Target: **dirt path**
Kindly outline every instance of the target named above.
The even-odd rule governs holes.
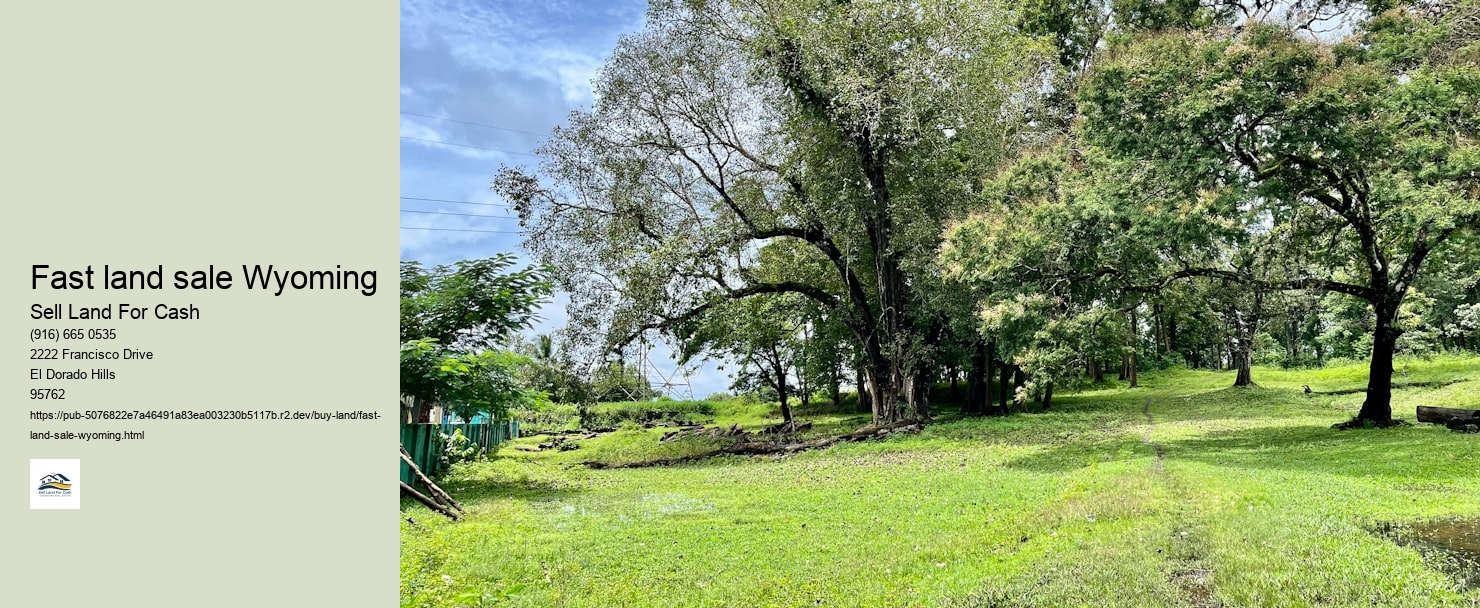
[[[1201,541],[1195,515],[1189,512],[1191,505],[1179,503],[1173,507],[1179,513],[1171,551],[1166,557],[1174,563],[1170,575],[1170,582],[1177,587],[1188,604],[1195,608],[1220,608],[1223,604],[1215,598],[1214,572],[1207,564],[1200,546]],[[1153,439],[1155,420],[1151,411],[1153,405],[1161,405],[1162,401],[1147,397],[1144,402],[1142,411],[1146,425],[1141,441],[1154,449],[1153,471],[1172,487],[1174,495],[1180,496],[1190,488],[1184,488],[1176,476],[1166,474],[1164,467],[1165,453],[1164,447]]]
[[[1154,469],[1158,474],[1163,472],[1164,449],[1162,445],[1156,442],[1152,438],[1152,433],[1154,429],[1154,420],[1150,410],[1152,403],[1152,397],[1146,397],[1143,407],[1143,414],[1146,420],[1146,429],[1143,435],[1143,443],[1152,447],[1155,453]]]

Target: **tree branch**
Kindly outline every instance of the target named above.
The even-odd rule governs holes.
[[[784,281],[769,283],[760,283],[725,291],[718,299],[711,299],[675,316],[661,316],[659,320],[641,325],[622,339],[611,344],[612,347],[622,347],[637,339],[644,333],[651,330],[668,331],[683,323],[696,319],[725,301],[733,301],[764,294],[795,293],[805,296],[830,309],[836,309],[841,303],[835,296],[813,285],[792,281]]]

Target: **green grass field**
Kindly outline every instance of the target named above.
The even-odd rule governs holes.
[[[1126,606],[1478,606],[1480,591],[1463,589],[1461,568],[1438,554],[1407,548],[1371,532],[1385,523],[1480,516],[1480,437],[1425,424],[1386,430],[1330,430],[1356,412],[1362,393],[1322,394],[1365,386],[1364,366],[1317,370],[1254,369],[1256,388],[1234,389],[1232,372],[1174,371],[1143,375],[1141,388],[1115,387],[1055,397],[1055,412],[938,422],[915,434],[774,458],[717,458],[680,466],[592,471],[577,462],[627,462],[703,451],[704,440],[658,444],[658,429],[625,430],[583,442],[580,450],[528,453],[505,447],[493,460],[457,466],[442,484],[470,510],[467,520],[453,523],[411,502],[403,504],[401,560],[402,605],[615,606]],[[1432,385],[1395,391],[1395,413],[1411,422],[1416,404],[1480,408],[1480,359],[1401,360],[1394,382]],[[863,417],[819,416],[824,433],[862,424]],[[734,413],[752,427],[769,422],[746,412]]]

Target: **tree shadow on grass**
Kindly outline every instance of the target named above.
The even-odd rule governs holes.
[[[1115,436],[1101,439],[1073,441],[1055,444],[1042,451],[1010,460],[1006,465],[1010,468],[1041,473],[1063,473],[1088,467],[1093,465],[1142,458],[1155,458],[1154,447],[1136,437],[1126,436]]]
[[[1315,397],[1304,395],[1300,389],[1256,386],[1227,386],[1193,394],[1151,398],[1151,412],[1157,424],[1185,422],[1200,422],[1214,420],[1248,420],[1261,419],[1276,421],[1281,418],[1331,415],[1336,418],[1355,407],[1359,400],[1352,398],[1341,399],[1328,396]]]
[[[1145,434],[1128,428],[1111,435],[1060,442],[1041,442],[1044,449],[1008,462],[1008,467],[1038,472],[1061,473],[1112,462],[1156,457],[1158,446],[1164,460],[1194,462],[1222,467],[1293,471],[1357,477],[1392,477],[1414,482],[1441,482],[1473,478],[1480,459],[1480,437],[1448,432],[1441,428],[1424,426],[1387,429],[1336,431],[1325,425],[1278,425],[1277,418],[1267,425],[1238,429],[1209,431],[1191,438],[1146,440]],[[1163,414],[1155,419],[1157,424],[1182,420],[1197,420],[1197,416],[1174,417]]]
[[[1480,444],[1463,436],[1431,428],[1413,427],[1395,429],[1336,431],[1322,425],[1272,426],[1213,432],[1197,437],[1161,442],[1166,459],[1195,462],[1222,467],[1288,471],[1357,477],[1390,477],[1433,482],[1475,477],[1475,450]],[[1468,465],[1457,459],[1471,460]]]

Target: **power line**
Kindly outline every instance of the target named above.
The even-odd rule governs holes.
[[[465,217],[488,218],[515,218],[518,216],[506,215],[498,215],[476,214],[436,211],[429,211],[404,209],[399,210],[404,213],[413,213],[437,215],[458,216]]]
[[[478,122],[462,120],[433,115],[402,111],[401,114],[411,116],[440,120],[457,123],[484,127],[506,131],[537,136],[544,136],[545,134]]]
[[[488,230],[466,229],[441,228],[425,227],[416,227],[400,226],[400,229],[407,230],[449,231],[456,232],[484,233],[499,234],[521,234],[521,231],[504,231]]]
[[[512,151],[486,147],[447,142],[435,140],[405,136],[401,136],[401,139],[440,145],[452,146],[511,154],[527,156],[538,158],[538,155],[529,153]]]
[[[487,206],[508,207],[513,206],[507,203],[498,203],[476,202],[434,198],[412,197],[407,197],[403,196],[399,199],[404,200],[458,204]]]

